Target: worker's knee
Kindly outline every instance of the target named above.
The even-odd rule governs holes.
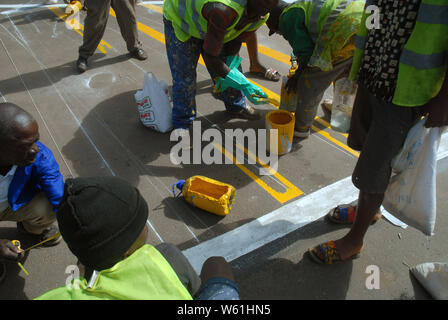
[[[223,257],[219,256],[214,256],[209,258],[204,262],[201,273],[201,279],[204,284],[208,279],[216,277],[221,277],[229,279],[234,280],[233,272],[230,265]]]

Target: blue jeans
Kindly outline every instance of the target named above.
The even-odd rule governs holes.
[[[203,51],[203,40],[191,37],[188,41],[184,42],[179,41],[176,36],[173,28],[171,22],[164,18],[164,25],[167,55],[173,80],[172,95],[173,102],[172,121],[174,128],[188,128],[189,126],[196,117],[196,103],[195,99],[196,93],[196,82],[197,78],[196,71],[197,65],[200,55]],[[237,112],[242,108],[246,108],[246,104],[245,97],[242,91],[230,88],[217,95],[218,99],[224,102],[226,109],[231,112]],[[215,80],[216,76],[211,70],[207,68],[212,78]],[[219,57],[225,62],[227,57]]]
[[[239,293],[239,288],[237,284],[233,281],[229,279],[225,278],[215,277],[216,278],[209,279],[199,290],[195,300],[240,300]]]

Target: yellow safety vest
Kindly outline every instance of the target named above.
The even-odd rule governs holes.
[[[422,0],[419,10],[415,26],[401,54],[399,63],[397,83],[392,102],[397,105],[411,107],[424,105],[438,94],[441,88],[447,73],[448,57],[448,0]],[[366,21],[369,15],[365,11],[355,45],[356,47],[352,67],[350,74],[350,79],[356,79],[362,63],[368,32],[366,25]],[[372,1],[367,1],[366,8],[374,2]]]
[[[348,43],[352,36],[356,35],[358,31],[364,8],[365,0],[322,0],[316,1],[299,0],[285,9],[282,14],[293,8],[303,8],[305,15],[305,25],[311,38],[315,45],[314,51],[308,65],[312,67],[317,67],[324,71],[328,71],[333,69],[333,62],[337,60],[339,61],[348,59],[353,55],[354,45]]]
[[[267,21],[269,14],[266,15],[264,19],[247,25],[240,30],[236,30],[235,28],[244,13],[247,0],[164,0],[163,13],[164,17],[172,23],[176,36],[180,41],[184,42],[192,37],[200,39],[204,39],[207,32],[208,21],[203,17],[202,12],[204,5],[211,2],[219,2],[233,9],[237,12],[238,16],[233,25],[228,28],[224,38],[224,44],[236,38],[244,32],[255,31]]]
[[[87,279],[82,278],[73,280],[70,285],[52,290],[38,297],[36,300],[192,300],[191,296],[178,277],[170,265],[159,252],[153,246],[146,244],[136,251],[130,256],[114,265],[112,268],[101,271],[91,287],[88,287]]]

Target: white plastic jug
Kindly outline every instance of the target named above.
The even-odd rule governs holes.
[[[354,82],[346,78],[341,78],[335,82],[334,87],[334,94],[332,110],[331,121],[331,125],[332,129],[345,133],[349,132],[350,125],[350,121],[354,102],[356,94],[357,87]]]

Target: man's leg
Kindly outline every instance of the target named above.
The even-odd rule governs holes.
[[[22,222],[25,231],[37,235],[41,234],[47,229],[56,221],[56,213],[52,210],[54,209],[43,192],[37,195],[27,204],[14,212],[11,208],[8,208],[0,214],[0,221],[11,221]]]
[[[174,129],[182,128],[187,129],[196,117],[196,103],[195,99],[196,93],[196,72],[197,64],[200,54],[202,45],[202,41],[192,38],[185,42],[178,41],[173,28],[171,22],[164,19],[166,47],[168,59],[173,80],[172,95],[173,103],[172,120]]]
[[[281,76],[277,71],[271,68],[267,68],[260,62],[258,52],[258,44],[256,32],[253,32],[245,39],[246,41],[247,50],[250,64],[249,68],[249,72],[261,75],[266,79],[270,80],[275,82],[280,80]]]
[[[127,46],[127,50],[132,53],[136,52],[140,49],[142,49],[142,45],[138,39],[138,33],[136,16],[135,11],[135,0],[112,0],[111,5],[114,10],[116,14],[117,21],[119,25],[122,36],[125,41]]]
[[[201,276],[202,285],[196,298],[196,300],[239,300],[239,288],[235,281],[233,273],[231,268],[227,261],[222,257],[209,257],[204,263],[202,268],[200,278]]]
[[[360,252],[363,248],[363,240],[366,233],[374,218],[381,206],[384,197],[384,193],[373,194],[360,191],[358,199],[357,211],[353,225],[348,234],[335,242],[341,256],[341,259],[344,260]]]
[[[319,104],[322,99],[325,92],[332,82],[333,82],[351,66],[352,60],[351,58],[340,63],[336,64],[332,70],[324,72],[317,68],[309,68],[305,69],[298,82],[297,92],[298,100],[295,115],[296,120],[295,125],[296,136],[300,138],[306,138],[309,134],[310,130],[318,109]]]
[[[84,24],[84,28],[83,43],[79,50],[79,57],[86,59],[93,55],[101,40],[104,34],[107,22],[109,16],[110,0],[86,0],[87,14]]]
[[[349,233],[339,240],[334,241],[341,260],[349,258],[362,250],[364,237],[373,219],[379,210],[383,200],[385,192],[389,183],[392,170],[391,163],[393,158],[400,150],[409,131],[422,114],[420,108],[402,107],[381,101],[374,96],[361,85],[359,85],[352,116],[348,142],[350,147],[361,152],[352,176],[352,183],[360,190],[355,220]],[[317,247],[313,249],[313,253],[323,260],[322,253]]]

